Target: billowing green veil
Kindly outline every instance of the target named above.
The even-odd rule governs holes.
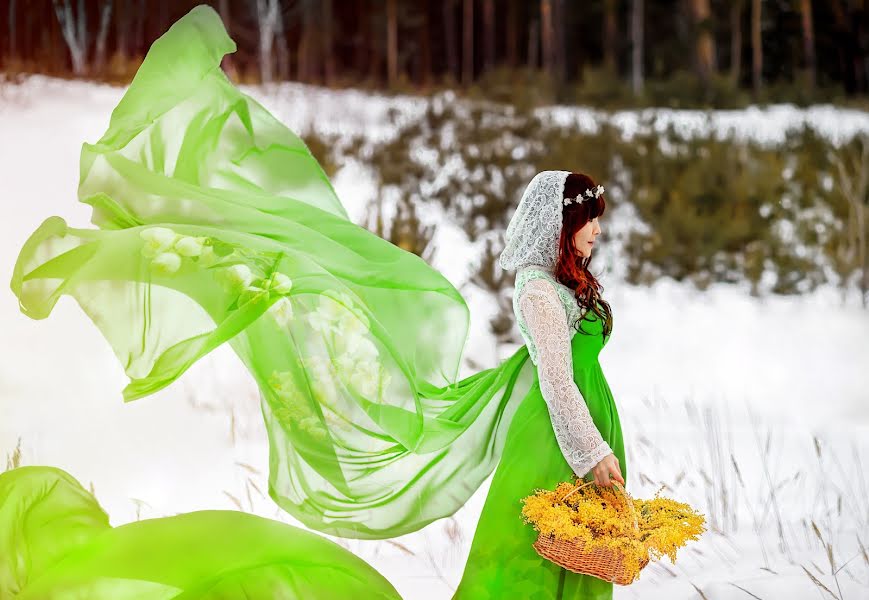
[[[23,466],[0,474],[0,598],[24,600],[64,600],[81,599],[140,600],[197,599],[244,600],[275,599],[292,600],[361,598],[383,600],[400,600],[400,595],[385,577],[356,555],[322,536],[280,522],[238,511],[207,510],[134,522],[112,528],[109,519],[92,494],[64,470],[45,466]]]
[[[11,284],[23,312],[34,319],[46,318],[62,293],[73,297],[106,338],[131,381],[122,392],[126,402],[144,397],[169,385],[202,356],[228,341],[255,379],[262,393],[262,412],[270,439],[270,494],[282,508],[312,529],[344,537],[380,539],[414,531],[459,509],[497,465],[512,415],[535,379],[525,345],[497,366],[456,381],[468,330],[469,310],[463,298],[444,276],[421,259],[351,222],[323,171],[300,138],[229,81],[220,68],[221,57],[236,49],[215,10],[203,5],[192,10],[155,41],[99,142],[81,147],[79,200],[92,206],[93,229],[72,229],[61,217],[49,217],[29,238],[17,259]]]

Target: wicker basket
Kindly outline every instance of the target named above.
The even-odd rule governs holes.
[[[590,575],[620,585],[629,585],[649,562],[648,556],[640,560],[640,568],[635,574],[625,570],[623,554],[618,550],[598,547],[588,551],[584,550],[585,542],[581,540],[563,540],[540,534],[533,545],[539,555],[572,572]],[[635,531],[639,530],[632,501],[625,489],[618,481],[612,481],[626,498],[630,510]],[[562,501],[575,492],[595,482],[591,481],[578,485],[565,495]]]

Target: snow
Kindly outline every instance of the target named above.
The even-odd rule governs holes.
[[[869,316],[852,301],[843,304],[840,291],[826,288],[802,297],[753,299],[742,286],[716,285],[703,294],[667,278],[645,289],[623,283],[617,246],[601,248],[593,264],[614,311],[614,333],[600,359],[616,399],[625,432],[630,494],[647,499],[666,483],[664,494],[691,503],[707,515],[711,531],[679,553],[676,566],[667,559],[650,564],[632,586],[615,588],[615,598],[697,598],[699,589],[709,599],[746,598],[744,589],[761,598],[823,598],[803,567],[843,598],[868,597],[869,567],[857,544],[869,545],[869,441],[869,392],[866,387],[869,358]],[[136,519],[209,508],[240,509],[297,524],[266,497],[267,445],[254,384],[229,348],[223,347],[193,367],[181,380],[151,397],[124,405],[120,393],[127,379],[107,343],[70,298],[62,297],[51,317],[38,323],[19,313],[14,294],[0,293],[0,457],[12,451],[20,437],[24,463],[60,466],[94,490],[115,526]],[[100,136],[123,89],[33,76],[20,86],[0,86],[0,179],[6,212],[0,223],[0,274],[9,282],[17,253],[28,235],[49,215],[59,214],[76,227],[87,227],[90,210],[75,200],[80,144]],[[405,598],[449,598],[461,576],[489,482],[454,516],[392,541],[335,540],[364,558],[390,579]],[[245,88],[294,129],[382,138],[423,109],[421,100],[282,83],[267,89]],[[694,111],[659,111],[686,132],[709,126],[768,141],[807,121],[835,142],[869,131],[867,113],[828,107],[775,107],[701,114]],[[460,290],[472,307],[472,328],[463,377],[510,354],[516,345],[497,346],[486,329],[499,308],[492,298],[465,281],[474,251],[458,226],[439,223],[435,264]],[[360,220],[377,186],[364,165],[351,163],[332,179],[353,220]],[[585,108],[550,108],[551,119],[586,127],[599,123],[601,112]],[[627,136],[642,119],[639,113],[621,112],[606,117],[622,124]],[[810,527],[813,521],[833,548],[838,584],[832,575],[825,548]],[[631,213],[609,215],[613,229],[631,228]]]
[[[806,126],[820,132],[836,146],[869,129],[869,114],[863,111],[826,105],[812,106],[804,109],[788,104],[774,104],[764,107],[753,106],[745,109],[727,110],[710,110],[654,108],[609,113],[583,107],[561,107],[540,109],[541,113],[549,117],[553,123],[566,127],[573,126],[586,132],[596,132],[601,123],[608,120],[619,128],[627,139],[646,130],[646,123],[653,122],[656,131],[665,131],[671,124],[677,134],[685,138],[713,133],[719,139],[728,138],[756,142],[766,145],[782,144],[788,134]]]
[[[677,134],[686,137],[714,133],[717,138],[732,138],[772,145],[783,142],[787,134],[807,126],[816,130],[836,145],[846,142],[855,136],[869,132],[869,113],[855,109],[847,109],[830,105],[818,105],[802,108],[787,104],[774,104],[763,107],[753,106],[744,109],[714,110],[652,108],[609,112],[585,106],[551,106],[537,109],[537,114],[555,124],[591,133],[597,131],[606,121],[619,128],[629,140],[651,122],[659,132],[672,124]],[[283,82],[265,87],[241,86],[245,92],[255,96],[263,105],[296,132],[312,130],[323,134],[362,135],[371,140],[390,139],[397,127],[411,121],[422,114],[426,107],[426,101],[417,97],[402,95],[388,96],[355,90],[333,90],[292,82]],[[453,92],[443,92],[445,101],[455,101]]]

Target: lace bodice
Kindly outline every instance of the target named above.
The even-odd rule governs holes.
[[[547,404],[556,438],[565,458],[577,476],[582,477],[603,458],[613,452],[595,425],[587,406],[573,377],[573,358],[571,344],[571,319],[579,318],[580,309],[570,291],[546,272],[538,269],[523,269],[518,273],[514,301],[521,333],[526,340],[532,361],[537,367],[541,392]]]
[[[518,327],[528,349],[531,360],[536,366],[537,362],[537,347],[529,331],[523,315],[520,309],[519,302],[523,289],[528,282],[537,279],[544,279],[550,282],[557,293],[562,306],[567,316],[569,328],[573,328],[575,324],[582,316],[582,310],[577,303],[572,291],[557,280],[548,269],[538,266],[529,266],[519,269],[516,275],[515,286],[513,298],[513,307]]]

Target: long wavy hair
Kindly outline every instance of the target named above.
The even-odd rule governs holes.
[[[602,298],[602,286],[588,268],[593,256],[583,256],[574,245],[574,234],[590,221],[604,213],[606,206],[605,197],[602,193],[598,198],[588,198],[582,203],[570,203],[562,208],[563,222],[559,243],[559,256],[557,260],[554,273],[557,280],[573,290],[579,306],[594,313],[603,323],[603,337],[609,336],[612,329],[612,313],[610,305]],[[572,172],[565,181],[563,198],[573,198],[590,190],[594,191],[597,185],[591,177],[585,174]],[[588,334],[582,328],[583,318],[576,323],[576,331]]]

